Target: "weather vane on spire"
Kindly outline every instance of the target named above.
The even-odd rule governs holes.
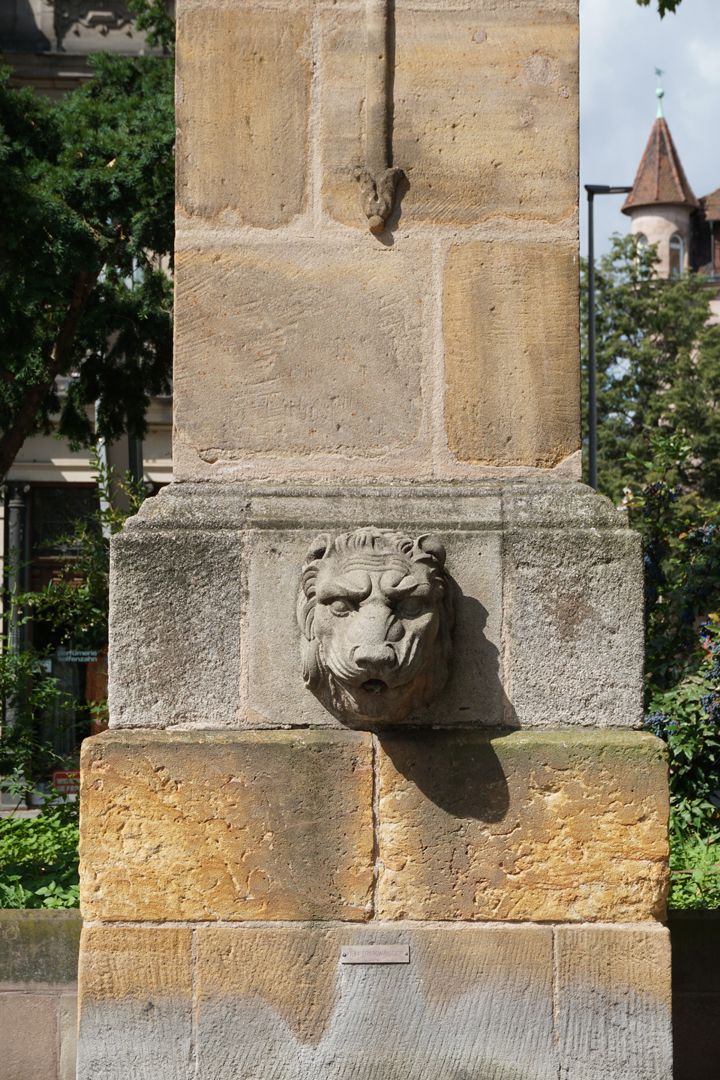
[[[663,118],[663,100],[665,92],[661,84],[662,77],[665,73],[663,69],[656,67],[655,70],[655,74],[658,80],[658,85],[656,91],[656,95],[658,99],[657,118]]]

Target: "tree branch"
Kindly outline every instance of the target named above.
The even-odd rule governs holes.
[[[69,305],[58,331],[54,346],[48,358],[44,378],[28,388],[11,426],[0,438],[0,478],[4,478],[11,467],[25,440],[34,430],[38,411],[51,391],[56,377],[64,371],[69,363],[78,326],[87,301],[97,282],[98,275],[82,271],[76,277]]]

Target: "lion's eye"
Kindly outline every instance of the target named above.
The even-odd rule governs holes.
[[[412,618],[421,614],[425,606],[423,598],[410,596],[401,601],[397,608],[397,613],[402,617]]]
[[[333,614],[340,616],[345,615],[354,609],[354,606],[350,600],[346,598],[338,598],[333,600],[329,606]]]

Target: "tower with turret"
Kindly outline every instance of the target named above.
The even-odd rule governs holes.
[[[638,169],[632,189],[621,210],[631,218],[631,233],[637,237],[640,243],[657,245],[660,274],[664,276],[678,276],[690,268],[690,255],[693,214],[699,209],[699,203],[687,179],[667,122],[663,114],[663,91],[659,88],[657,116]]]
[[[687,271],[694,271],[705,276],[714,295],[711,305],[715,316],[720,319],[720,188],[701,198],[696,197],[686,175],[663,110],[664,91],[658,87],[658,111],[630,193],[621,209],[631,221],[630,231],[642,244],[656,244],[659,259],[658,272],[661,276],[678,276]]]

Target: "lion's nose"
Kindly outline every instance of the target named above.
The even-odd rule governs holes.
[[[359,669],[366,670],[377,670],[388,669],[394,666],[396,661],[395,653],[390,644],[384,641],[378,641],[364,640],[355,645],[352,654],[352,658]]]

